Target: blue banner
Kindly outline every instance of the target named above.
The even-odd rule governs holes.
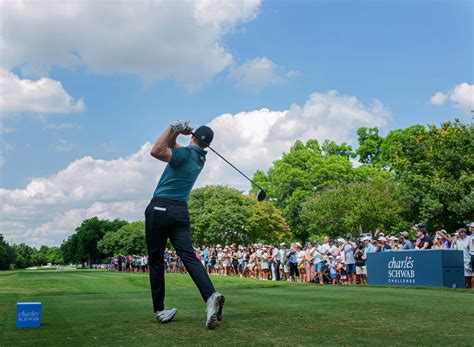
[[[16,316],[16,328],[40,327],[41,313],[42,304],[39,302],[21,302],[17,303]]]
[[[432,286],[458,288],[464,288],[464,268],[462,251],[456,250],[414,250],[412,251],[393,251],[374,253],[368,253],[366,265],[367,267],[367,283],[374,285],[424,286]]]

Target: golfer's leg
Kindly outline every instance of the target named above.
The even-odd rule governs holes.
[[[164,271],[164,253],[166,245],[168,231],[166,227],[163,223],[164,216],[159,216],[157,212],[154,208],[149,206],[147,209],[145,221],[146,237],[149,259],[149,272],[152,298],[153,302],[153,308],[154,312],[160,311],[164,310],[165,284]]]
[[[202,297],[205,302],[215,291],[214,287],[204,267],[196,257],[192,244],[191,235],[189,225],[181,225],[174,228],[170,231],[170,240],[178,255],[181,259],[185,267],[199,290]]]

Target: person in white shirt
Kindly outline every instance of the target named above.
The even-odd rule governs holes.
[[[471,261],[471,255],[470,244],[471,238],[467,236],[467,231],[465,228],[461,228],[456,231],[457,236],[453,240],[453,248],[459,250],[463,252],[465,284],[467,288],[472,288],[472,283],[473,271]]]
[[[272,281],[279,281],[280,279],[280,271],[281,257],[280,253],[278,249],[278,245],[276,244],[272,244],[270,248],[271,250],[271,260],[270,264],[271,268],[271,273]]]
[[[298,282],[303,282],[305,274],[304,269],[305,252],[302,248],[302,245],[298,243],[295,244],[296,252],[296,257],[298,272]]]
[[[288,247],[286,243],[281,243],[279,252],[280,254],[280,260],[282,265],[283,275],[283,279],[288,280],[290,276],[290,264],[288,256],[289,256],[289,251]]]
[[[319,280],[319,283],[322,284],[324,283],[323,278],[323,274],[324,260],[326,257],[328,253],[329,249],[329,238],[325,237],[325,241],[326,242],[321,245],[315,245],[315,249],[313,255],[314,273],[315,271],[316,276]]]

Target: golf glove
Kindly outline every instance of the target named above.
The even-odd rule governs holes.
[[[189,128],[189,121],[176,120],[176,121],[171,124],[170,125],[174,131],[175,132],[181,133],[182,132]]]

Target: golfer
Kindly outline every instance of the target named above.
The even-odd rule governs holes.
[[[149,257],[150,279],[153,307],[156,318],[162,323],[170,322],[176,314],[176,308],[166,309],[164,305],[165,289],[164,264],[164,253],[168,238],[176,251],[197,287],[207,306],[206,326],[210,329],[218,327],[221,319],[224,302],[224,296],[216,292],[203,265],[196,257],[192,244],[190,229],[190,219],[187,204],[190,192],[205,163],[207,153],[204,149],[213,141],[213,130],[206,126],[199,127],[194,133],[188,146],[182,147],[176,143],[177,135],[191,135],[192,129],[188,126],[188,122],[178,121],[168,127],[158,139],[151,149],[151,154],[154,158],[168,163],[160,179],[151,201],[145,211],[146,237]]]

